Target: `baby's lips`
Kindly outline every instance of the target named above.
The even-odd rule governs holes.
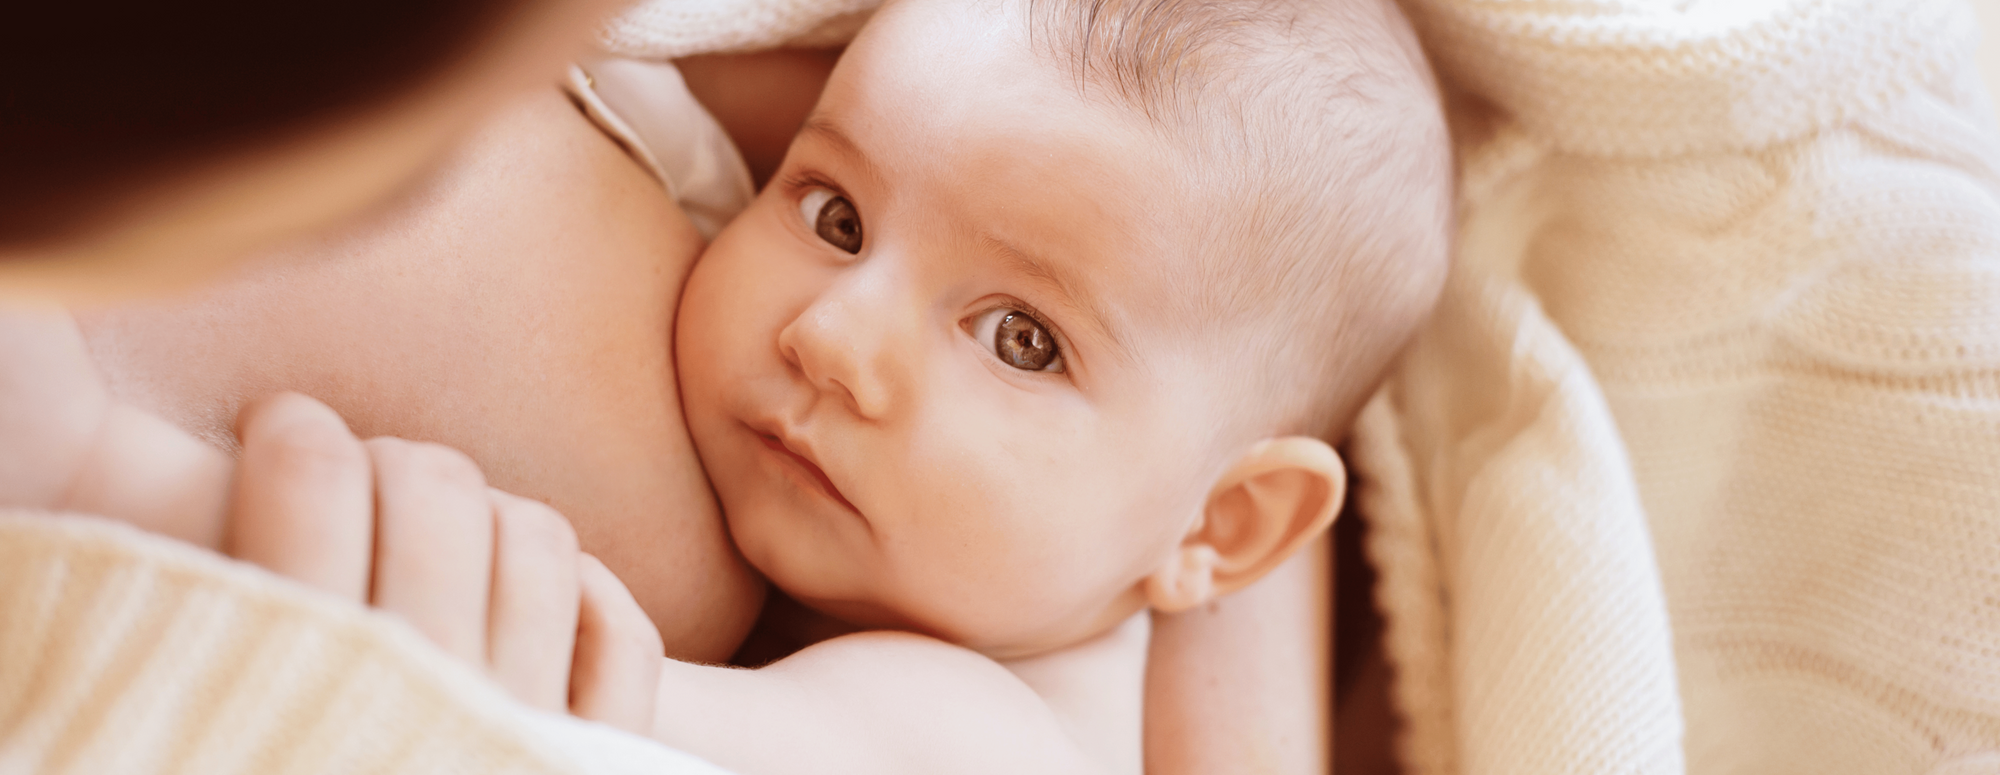
[[[760,440],[765,446],[786,456],[811,476],[820,489],[822,493],[856,515],[860,514],[859,509],[841,493],[839,489],[819,465],[811,458],[793,449],[791,444],[782,437],[774,434],[758,433]]]

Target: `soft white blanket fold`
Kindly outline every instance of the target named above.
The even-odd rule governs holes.
[[[663,60],[699,54],[744,52],[787,46],[828,46],[846,43],[881,0],[641,0],[607,26],[600,36],[600,44],[609,53],[639,59]]]
[[[1428,773],[1847,773],[2000,771],[2000,182],[2000,142],[1970,57],[1976,27],[1967,6],[1945,0],[1700,2],[1407,2],[1446,80],[1470,95],[1453,113],[1464,133],[1461,252],[1442,307],[1365,415],[1354,445],[1379,565],[1408,764]]]

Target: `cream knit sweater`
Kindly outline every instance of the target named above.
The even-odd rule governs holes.
[[[555,773],[720,775],[722,771],[698,759],[609,728],[528,709],[399,622],[204,551],[92,517],[0,511],[0,741],[0,772],[149,773]]]
[[[1972,70],[1973,17],[1963,4],[1941,0],[1586,1],[1409,0],[1444,78],[1472,95],[1457,107],[1463,169],[1461,252],[1442,307],[1366,414],[1355,441],[1398,686],[1405,761],[1420,773],[2000,773],[2000,145],[1987,99]]]

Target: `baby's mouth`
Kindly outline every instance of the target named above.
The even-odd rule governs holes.
[[[776,436],[759,433],[759,439],[767,447],[785,456],[809,474],[824,494],[858,516],[860,511],[843,496],[820,467],[810,459],[793,451]]]

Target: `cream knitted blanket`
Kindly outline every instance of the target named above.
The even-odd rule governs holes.
[[[1446,80],[1474,95],[1454,112],[1464,132],[1461,253],[1442,308],[1368,411],[1355,440],[1398,683],[1407,764],[1424,773],[1773,773],[2000,772],[2000,149],[1989,103],[1972,70],[1973,19],[1965,5],[1944,0],[1522,3],[1481,0],[1408,1]]]

